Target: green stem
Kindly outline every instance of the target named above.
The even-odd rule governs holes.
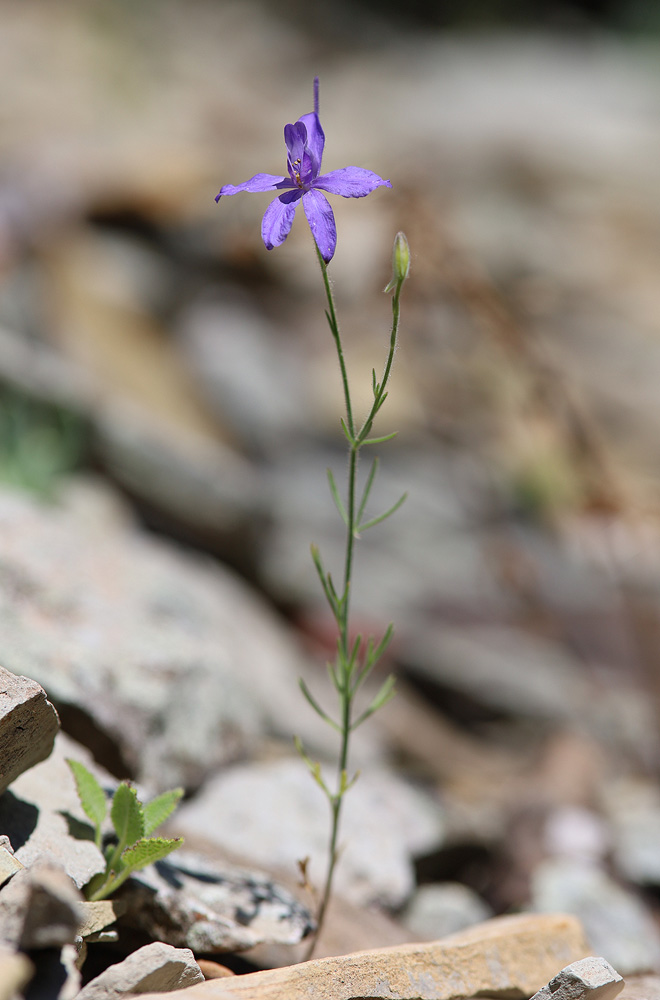
[[[315,243],[328,303],[327,318],[335,342],[344,394],[349,442],[349,452],[346,515],[346,537],[343,582],[343,593],[334,612],[339,632],[339,653],[337,667],[340,682],[341,720],[341,744],[337,772],[337,789],[334,795],[328,794],[331,810],[331,825],[327,874],[317,913],[316,927],[305,955],[305,960],[311,958],[321,933],[331,895],[334,873],[338,857],[337,847],[343,799],[346,787],[351,727],[352,700],[355,688],[351,686],[351,676],[355,668],[356,651],[351,649],[349,604],[356,530],[357,495],[357,469],[360,449],[368,435],[376,415],[382,403],[393,362],[399,323],[399,298],[404,278],[397,282],[393,296],[393,317],[389,351],[382,379],[375,388],[372,409],[356,436],[349,384],[333,296],[325,262]]]

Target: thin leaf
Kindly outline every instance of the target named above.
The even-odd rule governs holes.
[[[360,770],[356,771],[352,778],[348,780],[346,768],[341,771],[340,784],[338,795],[340,799],[357,781],[360,775]]]
[[[374,640],[370,636],[365,657],[365,665],[357,676],[351,690],[352,697],[367,677],[375,665],[383,655],[392,638],[394,630],[393,624],[389,623],[388,627],[375,650],[373,644]]]
[[[320,581],[326,597],[336,619],[339,614],[339,600],[334,589],[330,576],[326,574],[322,564],[319,550],[317,546],[312,544],[310,548],[313,561]]]
[[[78,796],[83,810],[94,826],[98,834],[98,838],[100,842],[100,830],[107,813],[107,800],[105,792],[98,781],[82,763],[72,759],[66,759],[74,778]]]
[[[386,435],[380,437],[366,438],[361,441],[361,445],[375,445],[387,442],[394,439],[398,434],[397,430]]]
[[[294,736],[294,744],[298,752],[308,768],[313,778],[323,791],[328,799],[332,801],[333,797],[323,779],[320,763],[312,760],[305,751],[303,747],[302,742],[298,736]]]
[[[372,386],[374,397],[376,397],[379,389],[379,386],[377,381],[375,367],[372,370]]]
[[[396,693],[394,687],[397,678],[390,674],[369,706],[351,726],[351,731],[355,730],[367,719],[391,700]]]
[[[379,466],[379,460],[377,455],[373,460],[365,485],[363,494],[355,521],[358,525],[362,519],[373,483]]]
[[[338,511],[345,525],[348,525],[348,517],[343,503],[339,494],[333,474],[330,468],[327,468],[327,476],[331,493]]]
[[[333,727],[336,731],[341,732],[341,728],[321,707],[312,695],[303,679],[299,679],[299,685],[304,696],[310,705],[323,720]]]
[[[149,836],[158,827],[173,813],[184,794],[184,788],[177,788],[165,792],[153,799],[143,805],[144,823],[144,832],[145,836]]]
[[[362,532],[384,521],[397,511],[403,504],[409,495],[405,492],[394,505],[382,514],[358,526],[357,531]]]
[[[351,447],[355,447],[356,441],[353,436],[349,430],[342,416],[340,419],[341,426],[347,440]]]
[[[116,852],[119,856],[126,847],[133,845],[144,836],[145,824],[142,806],[138,799],[136,789],[126,782],[122,782],[117,788],[113,798],[111,810],[111,818],[118,840]]]

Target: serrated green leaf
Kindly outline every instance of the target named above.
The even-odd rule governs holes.
[[[67,759],[67,763],[74,777],[78,796],[83,810],[96,829],[100,829],[107,812],[107,801],[105,792],[93,774],[80,762],[72,759]]]
[[[142,838],[124,850],[121,857],[124,868],[131,871],[136,871],[164,858],[177,848],[183,843],[183,838],[170,839],[158,837]]]
[[[142,806],[138,799],[136,789],[126,782],[122,782],[115,791],[111,808],[111,818],[118,840],[118,848],[117,853],[121,854],[125,847],[133,845],[144,836],[145,824]]]
[[[183,788],[177,788],[166,792],[143,804],[144,826],[144,835],[148,836],[169,817],[176,808],[184,793]]]

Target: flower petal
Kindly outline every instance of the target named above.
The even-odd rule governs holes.
[[[269,204],[263,217],[261,230],[263,242],[268,250],[281,245],[287,237],[290,231],[298,202],[303,193],[297,189],[278,197]]]
[[[301,117],[297,124],[303,124],[307,132],[306,149],[311,159],[312,175],[310,181],[317,177],[320,172],[325,142],[325,137],[317,112],[311,112]]]
[[[281,186],[288,186],[290,183],[287,178],[281,175],[275,175],[264,173],[260,173],[255,175],[247,181],[237,185],[224,185],[220,190],[219,194],[215,198],[216,202],[223,196],[233,195],[240,192],[259,193],[274,190]],[[285,185],[281,183],[286,181]]]
[[[330,172],[317,178],[314,182],[314,187],[345,197],[357,198],[366,196],[381,186],[391,187],[391,181],[382,179],[379,175],[370,170],[353,166],[347,166]]]
[[[303,206],[312,234],[326,264],[332,259],[336,248],[337,236],[334,216],[331,206],[323,194],[314,190],[310,190],[303,195]]]

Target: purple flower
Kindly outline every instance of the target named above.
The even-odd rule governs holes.
[[[314,111],[302,116],[295,124],[286,124],[284,131],[287,154],[288,177],[261,173],[238,185],[224,185],[214,200],[243,191],[254,193],[278,190],[283,192],[269,204],[262,221],[262,238],[268,251],[282,244],[289,235],[296,209],[301,201],[314,238],[326,264],[332,259],[336,248],[337,238],[334,215],[330,204],[322,191],[354,198],[364,197],[380,186],[391,187],[391,183],[368,169],[349,166],[320,175],[325,138],[319,119],[318,78],[314,80]]]

